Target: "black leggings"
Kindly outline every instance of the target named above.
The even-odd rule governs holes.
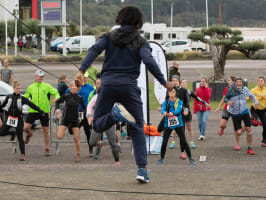
[[[24,122],[22,117],[19,117],[18,120],[18,124],[16,128],[16,132],[17,138],[19,142],[19,145],[21,154],[25,154],[25,146],[23,138],[23,134]],[[8,130],[12,127],[8,125],[6,125],[6,121],[0,129],[0,136],[3,136],[10,135],[10,133],[8,133]]]
[[[163,136],[163,140],[161,148],[161,158],[164,159],[166,151],[168,141],[171,134],[172,130],[175,130],[178,135],[180,139],[180,146],[183,146],[186,152],[188,157],[191,158],[191,152],[188,144],[186,140],[184,132],[184,128],[182,127],[178,127],[174,129],[166,128],[165,128]]]
[[[254,106],[251,106],[251,116],[254,117],[257,121],[258,119],[259,118],[263,126],[262,138],[262,142],[266,142],[266,110],[256,110],[252,107]]]

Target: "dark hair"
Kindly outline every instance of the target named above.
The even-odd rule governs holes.
[[[143,18],[142,14],[138,8],[132,6],[128,6],[123,8],[118,12],[118,16],[116,18],[116,23],[122,26],[127,25],[131,26],[135,29],[140,29],[142,27],[143,23]]]
[[[208,83],[208,79],[205,77],[201,77],[200,81],[201,80],[203,79],[207,82],[205,83]]]
[[[101,73],[99,72],[98,74],[97,72],[96,79],[100,79],[101,77]]]
[[[242,78],[240,77],[236,77],[234,81],[241,80],[243,82]]]
[[[229,76],[229,78],[233,81],[235,81],[236,77],[234,76]]]
[[[260,76],[256,79],[258,80],[259,79],[263,79],[265,83],[265,77],[261,76]]]
[[[174,89],[176,92],[176,96],[177,98],[179,94],[178,89],[177,87],[174,87],[170,90],[167,91],[170,92]]]
[[[67,77],[67,75],[61,75],[58,80],[58,83],[63,82],[63,79],[64,81]]]

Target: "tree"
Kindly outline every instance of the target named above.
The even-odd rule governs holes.
[[[188,38],[195,41],[200,41],[209,45],[212,57],[214,68],[214,75],[210,79],[210,81],[219,81],[224,80],[224,72],[226,61],[226,56],[230,50],[237,50],[244,53],[249,59],[257,50],[264,48],[264,44],[260,42],[245,42],[241,43],[243,39],[241,31],[237,30],[233,30],[229,27],[225,25],[214,25],[208,28],[204,28],[197,32],[190,33]]]

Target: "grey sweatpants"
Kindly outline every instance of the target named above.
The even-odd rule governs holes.
[[[107,130],[106,129],[106,134],[109,144],[111,147],[113,156],[115,161],[118,162],[119,160],[119,148],[120,150],[118,143],[117,145],[116,140],[115,129],[113,125],[112,127]],[[98,141],[98,138],[101,137],[102,133],[97,133],[93,128],[91,134],[90,138],[89,145],[94,146],[96,146]]]

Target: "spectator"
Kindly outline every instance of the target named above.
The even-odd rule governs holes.
[[[43,82],[44,74],[45,73],[41,70],[37,70],[35,73],[35,79],[34,83],[29,86],[24,96],[27,98],[31,98],[31,102],[33,103],[41,109],[41,110],[46,114],[42,115],[37,111],[33,109],[29,109],[29,113],[26,119],[26,122],[24,126],[24,130],[27,134],[26,138],[25,139],[25,144],[29,143],[31,136],[32,138],[31,128],[34,122],[39,119],[41,122],[42,127],[43,131],[45,147],[45,155],[48,156],[50,155],[49,146],[49,118],[48,114],[50,111],[50,104],[49,95],[53,95],[55,99],[58,99],[60,96],[57,90],[57,89],[54,88],[49,84]]]
[[[94,66],[90,66],[92,67],[89,67],[86,71],[84,75],[84,77],[88,78],[87,83],[93,86],[95,86],[95,82],[98,72],[97,68]]]
[[[20,53],[21,51],[22,53],[23,41],[21,37],[19,37],[18,41],[18,45],[20,49]]]
[[[179,78],[178,79],[180,80],[180,75],[179,64],[177,62],[173,62],[173,66],[170,67],[169,74],[169,80],[172,80],[172,76],[175,75],[177,75]]]
[[[10,85],[11,85],[14,79],[13,71],[10,67],[9,69],[8,60],[9,59],[4,59],[4,68],[0,69],[0,80],[1,80],[9,84]]]
[[[68,77],[67,75],[64,75],[60,76],[60,77],[58,81],[57,89],[60,95],[61,96],[65,94],[67,89],[68,89],[68,87],[66,83],[68,82]]]

